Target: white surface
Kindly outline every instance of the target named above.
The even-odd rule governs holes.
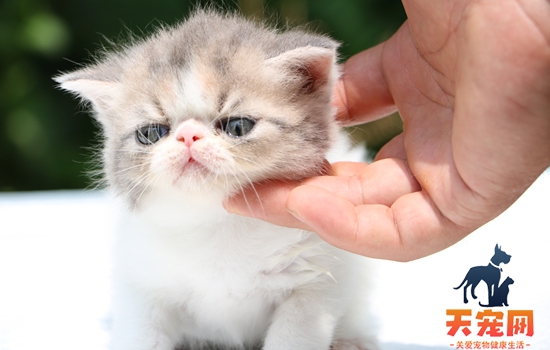
[[[11,195],[0,195],[0,349],[19,350],[65,350],[94,350],[106,348],[108,337],[107,329],[109,301],[110,229],[111,217],[103,193],[66,192]]]
[[[62,191],[40,193],[0,194],[0,349],[19,350],[96,350],[105,349],[108,342],[110,287],[109,283],[112,213],[107,195],[101,192]],[[531,349],[547,349],[550,345],[550,285],[547,271],[550,248],[550,175],[547,171],[512,208],[498,218],[454,246],[438,254],[407,264],[379,261],[375,262],[375,279],[371,299],[380,324],[380,338],[385,350],[408,349],[455,349],[448,345],[456,340],[447,335],[445,310],[453,308],[476,308],[477,302],[466,305],[462,304],[462,291],[453,290],[461,281],[470,267],[478,265],[487,265],[496,243],[512,256],[511,262],[504,267],[503,274],[512,276],[516,283],[510,287],[510,309],[532,309],[535,313],[535,335],[528,339]],[[482,301],[483,292],[480,288],[478,293]]]

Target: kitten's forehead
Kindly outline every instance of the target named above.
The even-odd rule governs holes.
[[[231,52],[221,52],[217,50],[220,55],[212,55],[213,48],[207,47],[191,57],[187,65],[179,70],[177,74],[167,74],[160,78],[154,79],[153,85],[148,87],[159,109],[176,122],[192,118],[210,121],[219,116],[231,114],[248,101],[273,96],[275,88],[269,84],[269,72],[265,72],[266,68],[262,64],[263,60],[262,53],[247,47],[241,47]],[[137,77],[137,81],[145,79]]]
[[[284,106],[297,96],[296,91],[289,88],[289,81],[284,81],[282,73],[272,65],[266,64],[271,58],[298,47],[327,46],[336,45],[333,41],[319,36],[312,36],[301,32],[287,33],[279,35],[274,31],[241,19],[199,12],[187,22],[175,28],[164,30],[118,55],[111,56],[94,70],[102,71],[105,66],[114,65],[120,69],[112,78],[123,92],[119,98],[113,99],[98,92],[97,106],[107,105],[105,122],[116,124],[123,122],[130,128],[131,118],[136,118],[143,124],[148,116],[151,122],[168,121],[173,124],[192,118],[209,122],[234,111],[239,112],[237,107],[255,104],[254,110],[263,110],[262,106],[277,105]],[[126,127],[117,129],[124,131]],[[108,118],[109,113],[114,117]]]
[[[210,70],[200,64],[192,64],[188,69],[180,73],[180,77],[176,83],[176,89],[177,95],[174,101],[172,101],[172,115],[178,119],[199,118],[203,119],[215,115],[216,111],[212,101],[212,97],[219,89],[217,80]]]

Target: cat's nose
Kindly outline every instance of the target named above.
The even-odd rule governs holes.
[[[195,142],[203,138],[205,134],[204,126],[195,120],[187,120],[178,127],[176,131],[176,139],[185,143],[189,147]]]

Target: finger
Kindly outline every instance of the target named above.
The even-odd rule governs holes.
[[[254,184],[243,189],[238,193],[226,199],[222,204],[225,209],[230,213],[256,218],[282,226],[307,229],[303,224],[290,215],[286,209],[286,202],[288,195],[292,189],[299,185],[299,181],[287,181],[270,180]],[[317,173],[320,176],[329,176],[333,174],[333,170],[331,165],[325,158]]]
[[[467,231],[457,226],[442,216],[424,192],[414,192],[400,198],[390,207],[378,204],[372,204],[356,206],[346,199],[319,187],[311,186],[299,186],[289,195],[288,208],[292,213],[321,237],[329,243],[339,248],[370,257],[402,261],[410,261],[439,251],[455,243],[466,235]]]
[[[288,196],[293,189],[300,184],[297,182],[269,181],[271,182],[258,183],[227,199],[223,202],[223,206],[229,213],[256,218],[281,226],[310,230],[310,228],[297,219],[288,212],[286,208],[286,204]]]
[[[369,165],[362,163],[335,163],[332,170],[339,176],[323,176],[307,179],[301,184],[321,187],[349,201],[354,205],[371,204],[381,204],[389,206],[402,196],[420,190],[420,186],[410,171],[406,162],[398,159],[385,159]],[[308,225],[304,224],[288,213],[287,208],[287,199],[292,190],[298,186],[298,182],[293,183],[277,181],[271,181],[264,183],[259,183],[230,198],[223,203],[224,207],[228,212],[261,219],[280,226],[310,229]],[[341,173],[360,171],[353,176],[340,176]]]
[[[384,49],[384,44],[381,44],[351,57],[343,66],[343,73],[336,87],[333,99],[333,103],[337,108],[338,112],[337,117],[344,125],[352,125],[374,120],[392,113],[396,110],[391,93],[388,89],[383,72],[382,61]]]
[[[375,162],[376,161],[386,158],[394,158],[406,160],[407,156],[405,150],[403,132],[393,138],[380,149],[375,158]]]
[[[338,162],[332,164],[332,175],[339,176],[354,176],[358,174],[366,168],[368,164],[360,162]]]
[[[369,204],[382,204],[390,207],[399,197],[422,189],[412,174],[406,162],[400,159],[392,159],[379,160],[369,165],[362,163],[335,163],[332,168],[337,176],[325,177],[317,177],[306,180],[301,184],[321,187],[349,201],[354,205]],[[342,174],[349,174],[351,173],[355,174],[352,176],[339,176]]]

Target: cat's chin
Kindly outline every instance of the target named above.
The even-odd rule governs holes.
[[[222,198],[220,201],[238,191],[241,187],[236,181],[232,182],[227,180],[227,178],[223,175],[217,175],[198,165],[193,165],[181,174],[170,184],[161,189],[160,192],[177,194],[178,196],[187,197],[206,196],[216,192],[215,198]]]
[[[222,202],[227,195],[223,190],[214,188],[203,183],[199,183],[187,180],[175,185],[158,186],[150,189],[148,193],[141,198],[139,203],[131,211],[146,221],[159,227],[173,228],[191,227],[195,225],[210,221],[214,218],[223,216],[227,214],[222,206]]]
[[[180,193],[181,196],[203,196],[213,192],[217,193],[224,198],[230,196],[256,181],[259,174],[247,174],[242,171],[238,173],[215,170],[202,164],[201,162],[194,159],[181,166],[174,172],[173,179],[168,186],[170,188],[162,190],[174,193]]]
[[[192,179],[199,178],[207,178],[214,172],[200,162],[194,159],[195,158],[191,158],[180,166],[178,178],[186,179],[188,178]]]

